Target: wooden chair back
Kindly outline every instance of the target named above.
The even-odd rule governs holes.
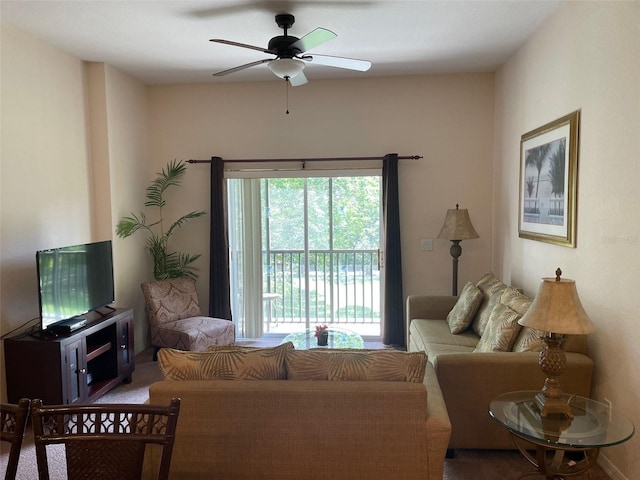
[[[89,478],[105,480],[141,479],[146,444],[156,444],[162,447],[161,460],[157,478],[161,480],[168,479],[172,452],[180,407],[180,399],[174,398],[167,407],[154,405],[110,404],[72,405],[43,406],[41,400],[33,400],[31,410],[37,461],[40,480],[49,480],[49,470],[46,445],[64,444],[65,448],[68,480],[85,479]]]
[[[0,440],[11,444],[10,451],[5,476],[5,480],[15,480],[23,440],[28,419],[30,400],[24,398],[19,400],[18,404],[14,404],[4,403],[0,404]]]

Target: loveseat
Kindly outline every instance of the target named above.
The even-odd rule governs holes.
[[[433,366],[428,363],[424,354],[383,350],[375,351],[295,350],[290,343],[270,349],[259,349],[214,347],[208,352],[185,352],[161,348],[158,360],[166,379],[149,386],[150,404],[165,404],[173,397],[181,397],[181,407],[171,465],[171,479],[302,479],[390,479],[441,480],[451,428]],[[152,451],[145,470],[147,474],[160,462],[156,452]]]
[[[507,431],[490,418],[487,408],[492,399],[501,393],[524,390],[540,390],[546,378],[539,367],[539,352],[542,348],[541,333],[519,325],[517,321],[529,308],[532,301],[515,288],[505,285],[491,273],[487,273],[476,283],[468,282],[459,296],[408,296],[406,318],[408,334],[408,352],[424,351],[437,376],[452,427],[449,449],[512,449],[514,445]],[[565,345],[567,364],[560,381],[563,391],[589,397],[594,362],[587,356],[587,340],[585,336],[568,336]]]

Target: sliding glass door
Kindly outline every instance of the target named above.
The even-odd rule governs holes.
[[[242,336],[261,336],[265,333],[284,334],[322,324],[340,326],[367,336],[378,337],[380,333],[381,290],[378,263],[380,239],[380,176],[349,176],[229,179],[229,206],[231,257],[232,308]]]

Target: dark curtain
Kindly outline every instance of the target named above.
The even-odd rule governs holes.
[[[210,265],[209,288],[209,316],[219,318],[231,320],[229,266],[228,229],[226,211],[226,192],[224,176],[224,160],[219,157],[211,157],[211,168],[210,231]]]
[[[399,208],[398,173],[398,154],[389,154],[384,157],[382,173],[383,215],[383,230],[384,248],[383,263],[384,285],[384,302],[382,320],[382,342],[386,345],[405,345],[404,301],[402,283],[401,243]]]

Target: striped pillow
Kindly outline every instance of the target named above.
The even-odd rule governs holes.
[[[315,350],[288,350],[285,359],[287,369],[288,379],[293,380],[365,381],[402,381],[420,383],[424,380],[427,358],[426,352],[408,352],[381,350],[359,350],[337,351]]]
[[[166,379],[173,380],[233,380],[237,379],[246,380],[271,380],[286,379],[286,370],[284,360],[287,350],[293,349],[293,345],[290,341],[286,343],[272,348],[233,347],[228,346],[223,350],[215,350],[207,352],[194,352],[165,348],[161,349],[158,353],[158,362],[161,370]]]
[[[484,332],[474,351],[477,352],[506,352],[511,351],[513,345],[521,328],[517,321],[522,317],[520,315],[502,303],[498,303],[494,308],[490,316]]]

